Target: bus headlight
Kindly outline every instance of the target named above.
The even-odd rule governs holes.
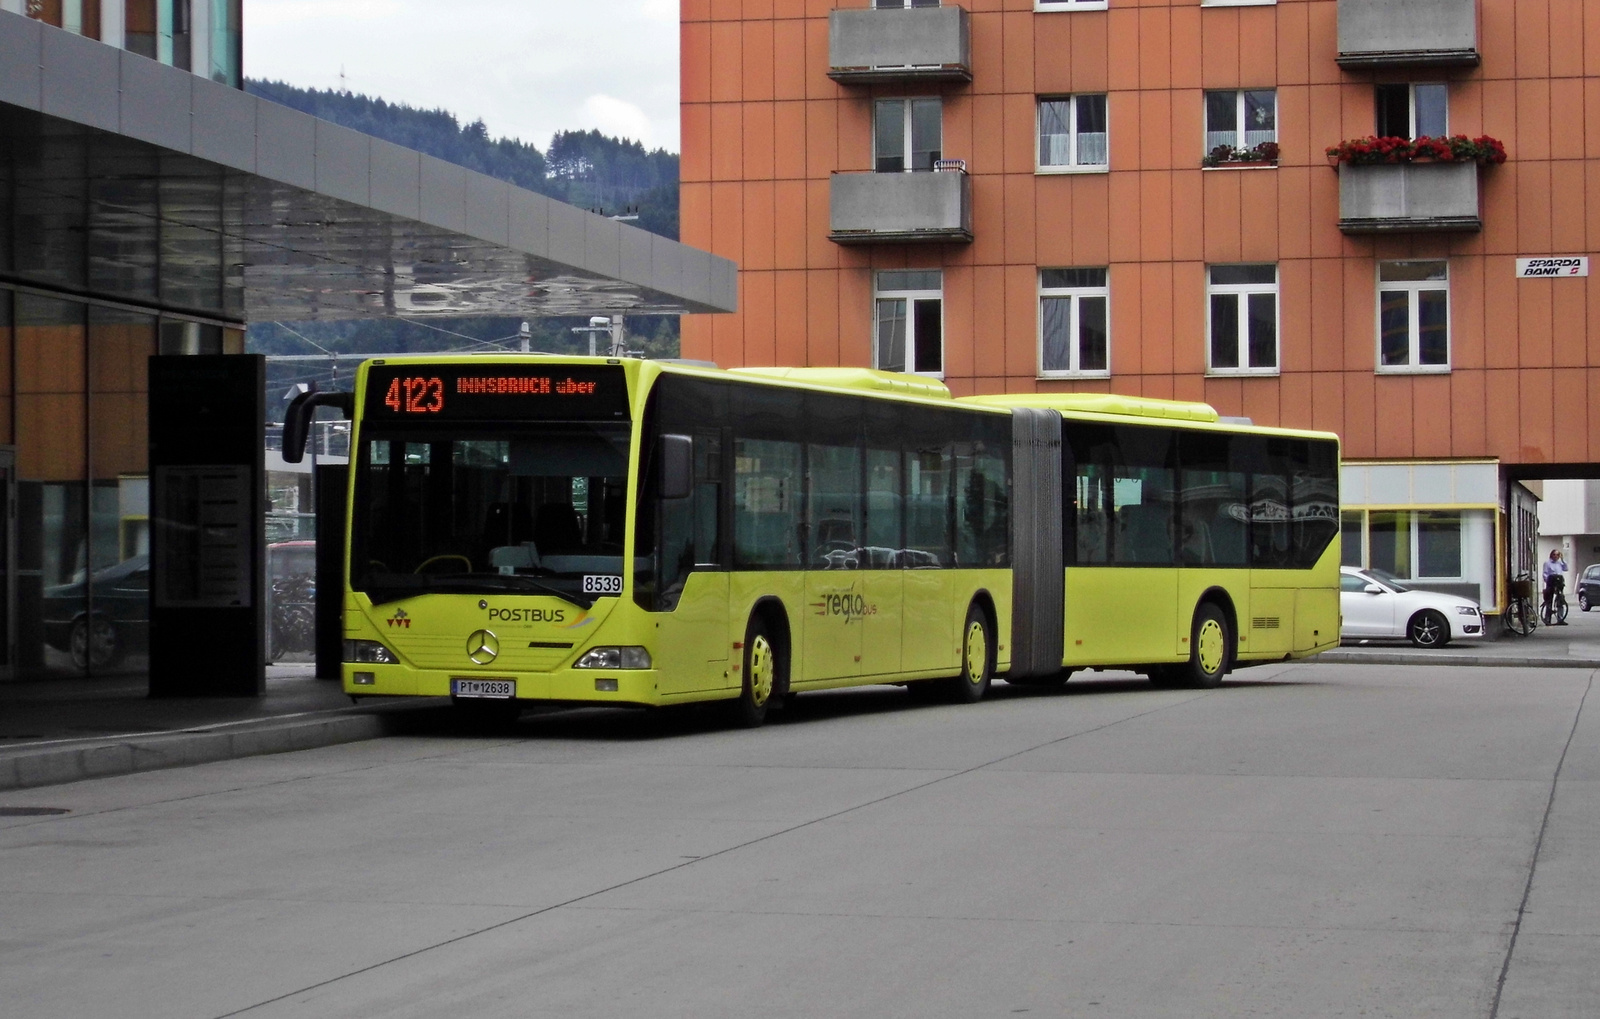
[[[645,647],[631,646],[624,647],[599,647],[589,650],[580,657],[573,667],[587,669],[630,670],[646,670],[652,668],[652,660]]]
[[[345,663],[366,664],[399,664],[399,659],[392,651],[378,641],[366,640],[345,640],[343,644],[343,659]]]

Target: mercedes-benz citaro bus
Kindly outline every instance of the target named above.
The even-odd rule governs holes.
[[[343,685],[350,695],[450,696],[463,711],[508,718],[530,702],[657,706],[724,699],[737,723],[760,725],[771,706],[801,691],[886,682],[959,702],[979,701],[997,674],[1014,683],[1056,684],[1081,668],[1136,669],[1158,684],[1212,686],[1237,666],[1313,655],[1339,642],[1338,442],[1335,436],[1224,421],[1208,405],[1083,393],[953,398],[938,380],[855,368],[736,369],[631,359],[464,355],[370,360],[358,370],[355,394],[305,394],[290,408],[284,456],[298,457],[315,406],[337,405],[354,419],[347,526]]]

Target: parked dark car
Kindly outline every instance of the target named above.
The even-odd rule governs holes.
[[[52,647],[69,653],[76,668],[97,671],[113,668],[126,654],[147,650],[149,622],[149,555],[138,555],[94,573],[91,578],[43,589],[42,610],[45,642]],[[86,603],[86,593],[91,595],[92,606]]]
[[[1600,564],[1587,567],[1579,577],[1576,586],[1576,598],[1579,608],[1586,613],[1594,606],[1600,605]]]

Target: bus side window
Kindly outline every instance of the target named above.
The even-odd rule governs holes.
[[[1256,441],[1258,457],[1262,464],[1252,473],[1251,510],[1252,566],[1273,568],[1287,568],[1295,565],[1292,535],[1293,506],[1291,496],[1292,476],[1296,467],[1296,453],[1303,450],[1304,443],[1298,440],[1274,437]]]
[[[864,535],[865,539],[859,569],[895,569],[901,566],[901,551],[904,545],[902,530],[901,455],[898,449],[889,450],[868,448],[866,452],[866,515]]]
[[[976,439],[956,444],[957,473],[956,562],[965,567],[1009,566],[1010,525],[1006,454],[1009,449],[1008,435],[995,431],[989,418],[973,418],[968,431]]]
[[[1312,568],[1340,529],[1337,447],[1333,442],[1304,440],[1297,444],[1295,469],[1291,482],[1293,526],[1292,547],[1293,565],[1299,568]],[[1360,555],[1359,539],[1355,542],[1357,560]]]
[[[947,567],[952,565],[951,524],[954,473],[953,450],[948,444],[940,447],[908,449],[906,460],[906,547],[903,565],[910,569]]]
[[[1173,432],[1165,428],[1119,426],[1114,428],[1113,467],[1111,491],[1116,520],[1112,541],[1112,552],[1115,563],[1126,565],[1171,566],[1174,562],[1174,536],[1176,528],[1176,510],[1174,489],[1176,452]]]
[[[734,451],[734,512],[735,566],[799,569],[801,561],[797,544],[802,516],[798,487],[802,472],[801,445],[797,442],[756,439],[736,439]]]
[[[807,519],[811,525],[807,567],[814,569],[858,569],[861,540],[861,451],[859,447],[810,444],[807,449]]]
[[[1184,432],[1179,437],[1180,490],[1177,533],[1180,561],[1185,566],[1243,567],[1249,565],[1248,533],[1250,516],[1249,497],[1249,475],[1234,464],[1236,437],[1224,433]]]

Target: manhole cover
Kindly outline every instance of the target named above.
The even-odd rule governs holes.
[[[68,808],[36,807],[14,807],[0,806],[0,817],[20,817],[61,815],[71,812]]]

